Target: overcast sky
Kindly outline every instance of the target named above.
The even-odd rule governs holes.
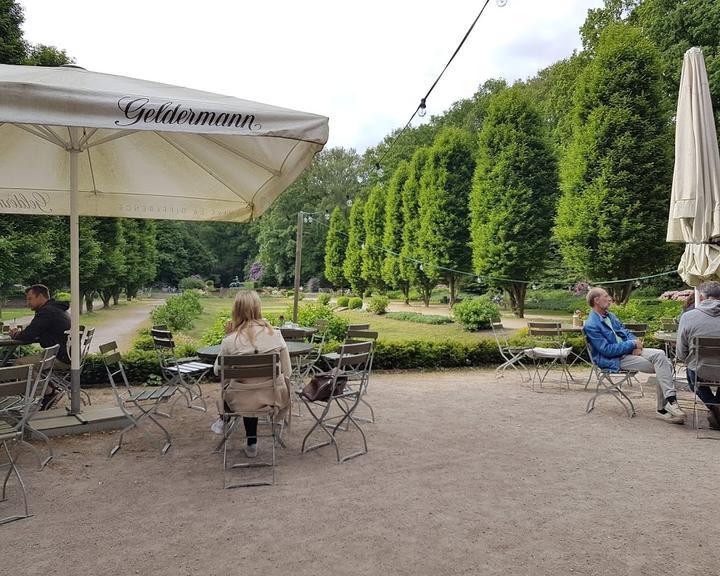
[[[340,0],[152,0],[112,2],[101,0],[18,0],[25,10],[24,35],[29,42],[53,45],[63,49],[86,69],[191,87],[324,115],[330,117],[330,146],[352,147],[361,152],[377,143],[393,129],[404,125],[451,55],[482,6],[485,0],[366,0],[352,3]],[[489,78],[524,79],[580,47],[579,30],[589,8],[601,6],[603,0],[508,0],[503,8],[491,0],[476,27],[428,100],[428,115],[441,113],[457,100],[471,96],[479,85]]]

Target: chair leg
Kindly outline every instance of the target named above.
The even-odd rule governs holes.
[[[8,470],[3,483],[2,495],[0,501],[6,501],[7,484],[12,473],[14,472],[19,484],[24,506],[24,515],[13,515],[0,519],[0,524],[3,524],[30,517],[29,511],[26,487],[5,440],[2,444],[8,459]]]
[[[41,460],[40,467],[41,471],[54,457],[54,454],[51,443],[47,435],[40,431],[32,427],[30,423],[27,423],[25,427],[27,432],[31,435],[36,435],[44,442],[46,446],[48,451],[48,455],[45,459]]]

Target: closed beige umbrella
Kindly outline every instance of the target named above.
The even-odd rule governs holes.
[[[47,215],[69,215],[71,235],[72,411],[79,411],[79,290],[78,215],[187,220],[246,221],[261,214],[303,171],[328,140],[328,119],[324,117],[212,93],[137,79],[92,72],[74,66],[48,67],[0,65],[0,213]]]
[[[720,179],[720,157],[710,94],[703,55],[699,48],[692,48],[685,52],[680,85],[676,121],[675,162],[667,237],[667,242],[685,242],[686,247],[678,267],[678,273],[689,285],[696,286],[706,280],[720,279]]]

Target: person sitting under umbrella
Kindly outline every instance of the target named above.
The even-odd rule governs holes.
[[[714,429],[720,429],[720,387],[714,394],[709,386],[694,387],[698,377],[703,381],[715,382],[720,380],[720,375],[716,373],[716,369],[704,366],[702,360],[689,353],[692,339],[698,337],[711,337],[720,338],[720,282],[711,281],[702,284],[698,287],[699,297],[699,302],[693,310],[686,311],[681,317],[678,329],[676,352],[678,359],[686,362],[688,381],[689,385],[709,409],[708,422],[709,426]]]

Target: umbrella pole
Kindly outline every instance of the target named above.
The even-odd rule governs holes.
[[[78,184],[79,150],[70,150],[70,182],[71,186],[70,207],[70,238],[71,242],[70,257],[71,289],[71,393],[71,401],[70,414],[76,414],[80,412],[80,340],[79,336],[80,310],[79,253],[79,245]]]

